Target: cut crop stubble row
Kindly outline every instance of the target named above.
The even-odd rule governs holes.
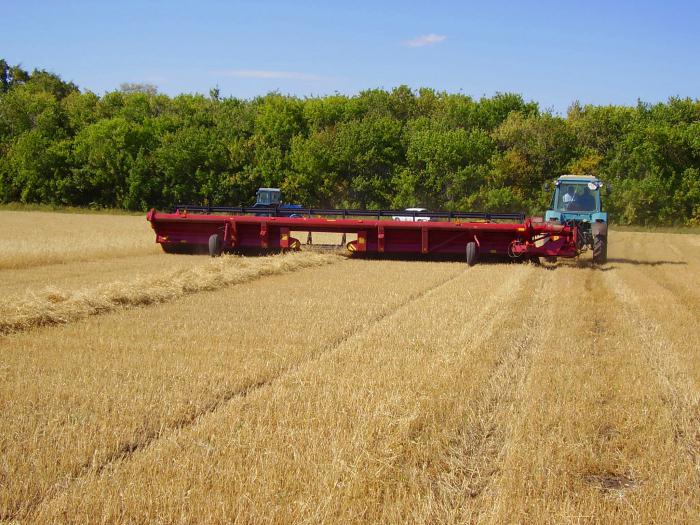
[[[63,326],[46,328],[0,338],[1,367],[0,406],[4,421],[0,431],[0,448],[3,452],[0,468],[0,516],[5,519],[26,517],[41,502],[70,486],[72,478],[99,470],[123,454],[141,448],[170,429],[187,425],[227,401],[328,350],[340,341],[424,291],[464,271],[461,264],[434,265],[420,263],[347,261],[281,275],[275,275],[225,290],[195,294],[157,307],[123,310]]]
[[[94,472],[39,510],[40,522],[63,516],[79,521],[91,515],[107,522],[139,521],[150,522],[375,522],[438,521],[447,519],[491,482],[502,436],[499,431],[511,399],[529,365],[529,355],[539,344],[537,308],[553,291],[544,281],[546,272],[527,265],[508,268],[508,274],[495,286],[494,279],[505,266],[478,267],[418,298],[343,342],[333,351],[303,365],[244,398],[237,399],[185,429],[177,430],[103,472]],[[530,294],[530,284],[543,287],[539,293]],[[522,333],[532,327],[533,333],[522,339]]]

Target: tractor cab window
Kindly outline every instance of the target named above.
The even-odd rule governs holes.
[[[258,190],[257,195],[257,204],[261,206],[269,206],[277,204],[280,202],[281,192],[278,190]]]
[[[565,212],[569,211],[592,212],[600,210],[600,189],[598,185],[594,183],[562,183],[557,186],[555,198],[556,210]]]

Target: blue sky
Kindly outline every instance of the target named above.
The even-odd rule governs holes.
[[[29,69],[46,68],[98,94],[115,89],[123,82],[155,83],[160,91],[173,95],[184,92],[205,92],[217,85],[223,96],[252,97],[274,90],[301,96],[340,93],[352,94],[367,88],[390,88],[403,84],[462,93],[477,97],[506,91],[520,93],[527,99],[539,102],[541,108],[564,113],[572,100],[597,104],[635,104],[637,99],[649,102],[663,101],[672,95],[700,97],[700,2],[675,0],[659,1],[489,1],[371,2],[363,0],[348,2],[243,2],[203,1],[139,2],[127,0],[108,2],[0,0],[3,21],[0,33],[0,57]]]

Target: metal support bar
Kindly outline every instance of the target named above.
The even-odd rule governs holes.
[[[366,243],[367,232],[365,231],[361,231],[357,233],[357,251],[360,252],[364,252],[367,250]]]
[[[283,227],[284,228],[280,228],[280,248],[285,249],[289,248],[290,240],[290,232],[289,228]]]
[[[227,246],[229,242],[230,236],[230,223],[227,221],[224,226],[223,242],[223,246]]]
[[[261,222],[260,229],[261,247],[264,249],[268,248],[268,227],[267,222]]]
[[[226,222],[224,229],[223,246],[227,246],[234,247],[237,243],[237,231],[236,222],[232,220]]]
[[[428,230],[426,227],[422,227],[421,230],[421,252],[426,255],[429,251],[429,237]]]
[[[476,219],[488,222],[496,220],[523,222],[525,218],[524,213],[493,213],[455,211],[419,212],[411,212],[404,210],[370,210],[295,208],[282,206],[278,207],[210,207],[178,204],[174,207],[174,211],[186,217],[188,213],[200,213],[213,214],[222,213],[274,217],[340,217],[344,219],[354,217],[372,218],[379,220],[396,216],[418,218],[427,218],[434,220]]]
[[[383,254],[385,247],[385,233],[384,228],[382,225],[378,226],[378,251]]]

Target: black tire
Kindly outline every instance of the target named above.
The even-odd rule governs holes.
[[[601,265],[607,263],[607,237],[603,235],[595,235],[593,242],[593,263]]]
[[[209,237],[208,245],[209,251],[209,255],[212,257],[217,257],[221,255],[222,251],[222,242],[220,234],[214,234]]]
[[[476,243],[472,241],[466,244],[466,261],[469,266],[473,266],[476,264],[478,255]]]

